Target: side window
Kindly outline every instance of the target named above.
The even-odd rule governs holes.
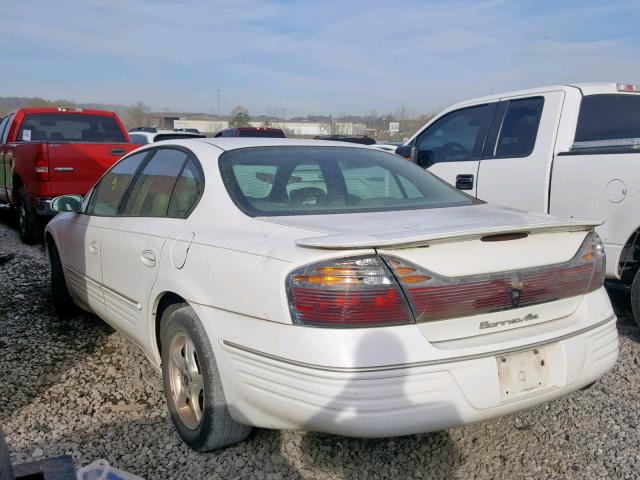
[[[6,127],[8,123],[8,117],[5,117],[0,124],[0,140],[1,140],[3,136],[4,130]],[[0,141],[0,144],[2,144],[5,143]]]
[[[488,125],[496,105],[492,103],[466,108],[452,112],[439,119],[425,130],[418,138],[415,145],[422,155],[426,155],[431,163],[439,162],[477,160],[481,157],[483,144]]]
[[[182,151],[168,148],[157,149],[136,179],[120,215],[127,216],[162,217],[167,216],[172,193],[178,177],[187,159],[187,154]]]
[[[4,132],[2,132],[2,136],[0,139],[0,144],[5,144],[7,141],[8,135],[11,128],[12,122],[14,118],[15,114],[12,114],[8,116],[6,126],[4,130]]]
[[[138,134],[129,134],[130,139],[133,144],[135,144],[144,145],[148,143],[146,136]]]
[[[148,150],[125,158],[117,163],[111,170],[107,172],[96,186],[95,186],[87,207],[86,213],[90,215],[105,216],[115,216],[122,199],[138,168],[148,153]]]
[[[525,157],[531,154],[534,148],[544,103],[544,97],[537,97],[510,101],[505,114],[496,146],[495,157]]]
[[[184,167],[175,185],[169,206],[168,216],[172,218],[186,218],[193,208],[200,194],[203,190],[203,180],[197,167],[193,159],[189,159],[187,163]]]

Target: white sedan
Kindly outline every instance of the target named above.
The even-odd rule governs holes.
[[[592,222],[564,222],[552,217],[491,206],[460,192],[419,167],[396,156],[354,144],[300,140],[219,138],[169,141],[144,147],[121,159],[85,197],[63,196],[52,203],[60,213],[47,225],[46,240],[51,263],[54,306],[61,316],[71,315],[75,305],[95,313],[141,347],[153,364],[162,370],[165,391],[172,418],[182,439],[195,450],[208,450],[240,442],[253,427],[308,430],[363,437],[395,436],[443,429],[525,409],[589,385],[614,365],[618,354],[616,320],[603,285],[605,256]]]

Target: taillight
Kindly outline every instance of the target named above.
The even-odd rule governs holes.
[[[337,327],[362,327],[413,323],[414,319],[405,297],[393,275],[379,256],[361,256],[325,261],[305,266],[292,272],[288,277],[287,284],[290,308],[294,323],[303,325]]]
[[[407,295],[417,322],[440,320],[457,317],[463,317],[528,306],[584,294],[597,289],[603,285],[605,270],[605,256],[602,243],[596,232],[591,232],[585,239],[577,253],[570,261],[548,266],[489,274],[460,277],[445,277],[429,271],[404,260],[389,256],[383,257],[390,266]]]
[[[36,153],[35,158],[35,171],[37,180],[45,182],[50,180],[49,173],[49,165],[48,156],[44,145],[40,145]]]

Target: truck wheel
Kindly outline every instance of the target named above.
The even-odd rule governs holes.
[[[43,227],[41,222],[29,201],[26,190],[22,187],[18,190],[16,199],[17,215],[17,223],[19,235],[22,241],[27,244],[37,244],[43,242]]]
[[[195,451],[204,451],[216,449],[237,443],[246,439],[253,428],[236,422],[230,415],[213,351],[208,339],[207,334],[194,311],[188,306],[181,305],[180,308],[168,308],[163,314],[161,326],[161,353],[163,380],[166,399],[174,425],[185,443]]]
[[[631,288],[631,303],[632,309],[636,323],[640,326],[640,269],[636,272]]]
[[[2,430],[0,428],[0,480],[14,480],[15,478],[11,462],[11,460],[7,444],[4,437]]]
[[[49,254],[51,267],[51,290],[53,305],[57,316],[61,319],[67,319],[76,315],[78,310],[71,297],[67,287],[64,275],[62,263],[55,243],[51,243],[49,250]]]

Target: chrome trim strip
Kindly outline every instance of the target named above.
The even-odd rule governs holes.
[[[347,367],[328,367],[310,364],[288,359],[256,350],[225,340],[222,343],[227,346],[241,351],[284,363],[291,365],[315,370],[344,373],[353,373],[376,372],[394,370],[437,365],[478,359],[514,353],[559,342],[598,328],[612,321],[617,321],[614,313],[611,316],[593,325],[584,328],[552,339],[536,342],[521,346],[466,356],[441,359],[430,361],[391,365],[376,367],[363,367],[359,368]]]

